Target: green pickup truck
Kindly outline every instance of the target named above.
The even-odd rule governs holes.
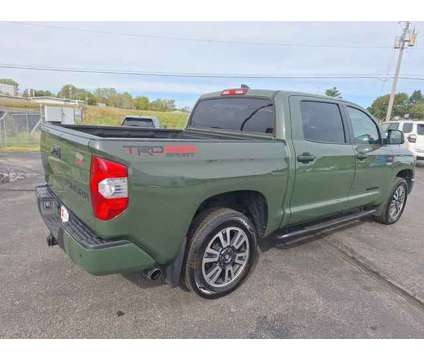
[[[201,96],[191,113],[186,130],[181,130],[72,125],[42,124],[41,149],[46,184],[36,188],[39,210],[50,232],[47,240],[49,245],[59,245],[73,261],[95,275],[143,271],[150,279],[163,278],[171,285],[185,287],[206,298],[216,298],[229,293],[241,284],[255,264],[261,239],[273,237],[286,241],[330,226],[372,215],[379,223],[392,224],[400,218],[414,183],[414,157],[402,147],[403,133],[395,129],[383,133],[371,115],[359,106],[344,100],[287,91],[254,90],[242,87]]]

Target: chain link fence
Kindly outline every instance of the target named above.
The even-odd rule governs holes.
[[[41,116],[40,112],[32,111],[9,111],[0,109],[0,148],[36,146],[39,144],[40,132],[37,124],[40,122]]]

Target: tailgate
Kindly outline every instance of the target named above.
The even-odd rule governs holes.
[[[91,206],[90,195],[90,171],[91,155],[88,145],[90,138],[86,137],[84,133],[55,126],[47,126],[42,127],[41,139],[40,147],[41,145],[42,159],[46,181],[50,188],[56,195],[74,214],[85,222],[89,227],[94,228],[94,218]]]

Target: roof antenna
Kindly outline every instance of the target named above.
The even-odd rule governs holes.
[[[240,88],[245,89],[250,89],[250,87],[249,86],[245,84],[241,84],[240,87]]]

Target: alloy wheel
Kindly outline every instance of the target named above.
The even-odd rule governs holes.
[[[202,274],[207,285],[217,288],[226,286],[232,283],[239,278],[248,262],[250,253],[248,236],[244,230],[235,226],[231,226],[223,229],[213,235],[204,252],[202,260]]]
[[[403,208],[405,204],[406,196],[406,190],[405,186],[401,184],[397,187],[392,196],[389,207],[389,217],[391,221],[395,221],[398,219],[402,212]]]

